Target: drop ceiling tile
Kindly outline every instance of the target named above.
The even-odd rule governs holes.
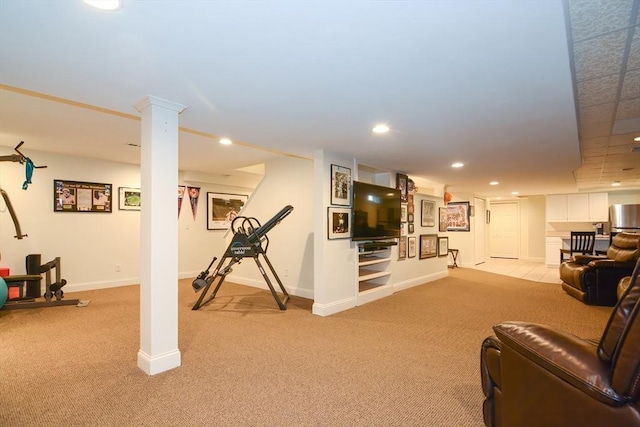
[[[632,40],[627,65],[627,70],[640,69],[640,29],[636,28]],[[639,14],[640,16],[640,9]]]
[[[578,100],[580,108],[606,103],[612,102],[616,101],[619,82],[620,79],[618,74],[611,75],[598,78],[581,81],[577,83]]]
[[[612,124],[610,120],[598,123],[584,123],[581,118],[579,129],[581,139],[582,138],[591,138],[609,136]]]
[[[599,137],[597,138],[583,138],[580,142],[580,146],[583,148],[592,148],[605,147],[609,145],[609,142],[610,138],[608,137]]]
[[[627,71],[624,75],[623,79],[623,84],[621,94],[621,99],[629,99],[636,98],[640,97],[640,68],[635,70]]]
[[[613,156],[611,155],[625,154],[630,155],[631,153],[632,144],[630,143],[627,145],[617,145],[609,146],[607,150],[608,160]]]
[[[574,42],[578,41],[628,26],[630,13],[633,5],[633,0],[569,0],[569,8],[571,19],[571,26]]]
[[[622,65],[627,35],[627,30],[621,30],[591,39],[588,39],[580,42],[574,43],[574,53],[576,76],[576,80],[579,81],[619,73]]]
[[[636,135],[633,133],[630,133],[626,134],[612,135],[608,143],[610,145],[633,145],[633,137]]]
[[[602,123],[609,122],[612,120],[615,104],[613,103],[606,103],[582,108],[581,106],[579,109],[581,123],[589,124],[592,123]]]
[[[581,151],[583,159],[586,158],[594,156],[601,156],[606,155],[608,151],[608,147],[599,147],[597,148],[590,148],[584,149]]]
[[[640,97],[636,98],[622,101],[618,104],[618,108],[616,116],[616,120],[623,120],[635,118],[640,118]]]

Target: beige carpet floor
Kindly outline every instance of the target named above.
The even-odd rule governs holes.
[[[92,300],[84,309],[71,306],[16,310],[0,310],[0,426],[457,426],[482,426],[479,351],[483,338],[492,333],[491,325],[509,319],[549,324],[580,336],[599,338],[612,308],[587,306],[566,295],[557,284],[534,282],[463,268],[450,270],[450,277],[397,293],[390,297],[325,318],[311,314],[312,301],[293,296],[286,311],[280,311],[269,292],[225,282],[217,298],[197,311],[190,310],[198,295],[192,291],[189,280],[179,281],[179,345],[183,364],[177,369],[149,377],[135,365],[139,344],[139,306],[138,285],[70,294],[65,297]]]

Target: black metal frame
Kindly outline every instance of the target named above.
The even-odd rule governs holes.
[[[227,275],[232,272],[232,266],[247,257],[253,258],[278,305],[281,310],[286,310],[286,305],[289,299],[289,295],[268,258],[267,253],[269,240],[266,234],[292,211],[293,207],[287,205],[262,226],[256,218],[239,216],[235,218],[231,225],[232,230],[234,230],[234,236],[224,255],[217,265],[213,273],[209,275],[209,270],[217,258],[213,258],[207,269],[201,273],[193,282],[192,286],[196,292],[203,291],[191,310],[197,310],[203,305],[214,299]],[[279,287],[283,297],[279,296],[260,260],[261,255]],[[207,293],[216,279],[218,280],[212,294],[205,299]],[[240,224],[236,229],[235,224]]]

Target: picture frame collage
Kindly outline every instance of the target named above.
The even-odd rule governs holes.
[[[352,176],[350,168],[334,164],[331,164],[331,186],[330,205],[327,209],[327,236],[328,240],[351,238],[351,197]]]

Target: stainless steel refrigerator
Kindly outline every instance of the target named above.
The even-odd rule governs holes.
[[[612,233],[621,232],[625,232],[640,233],[640,204],[615,204],[610,206],[610,210],[609,215],[611,231]]]

